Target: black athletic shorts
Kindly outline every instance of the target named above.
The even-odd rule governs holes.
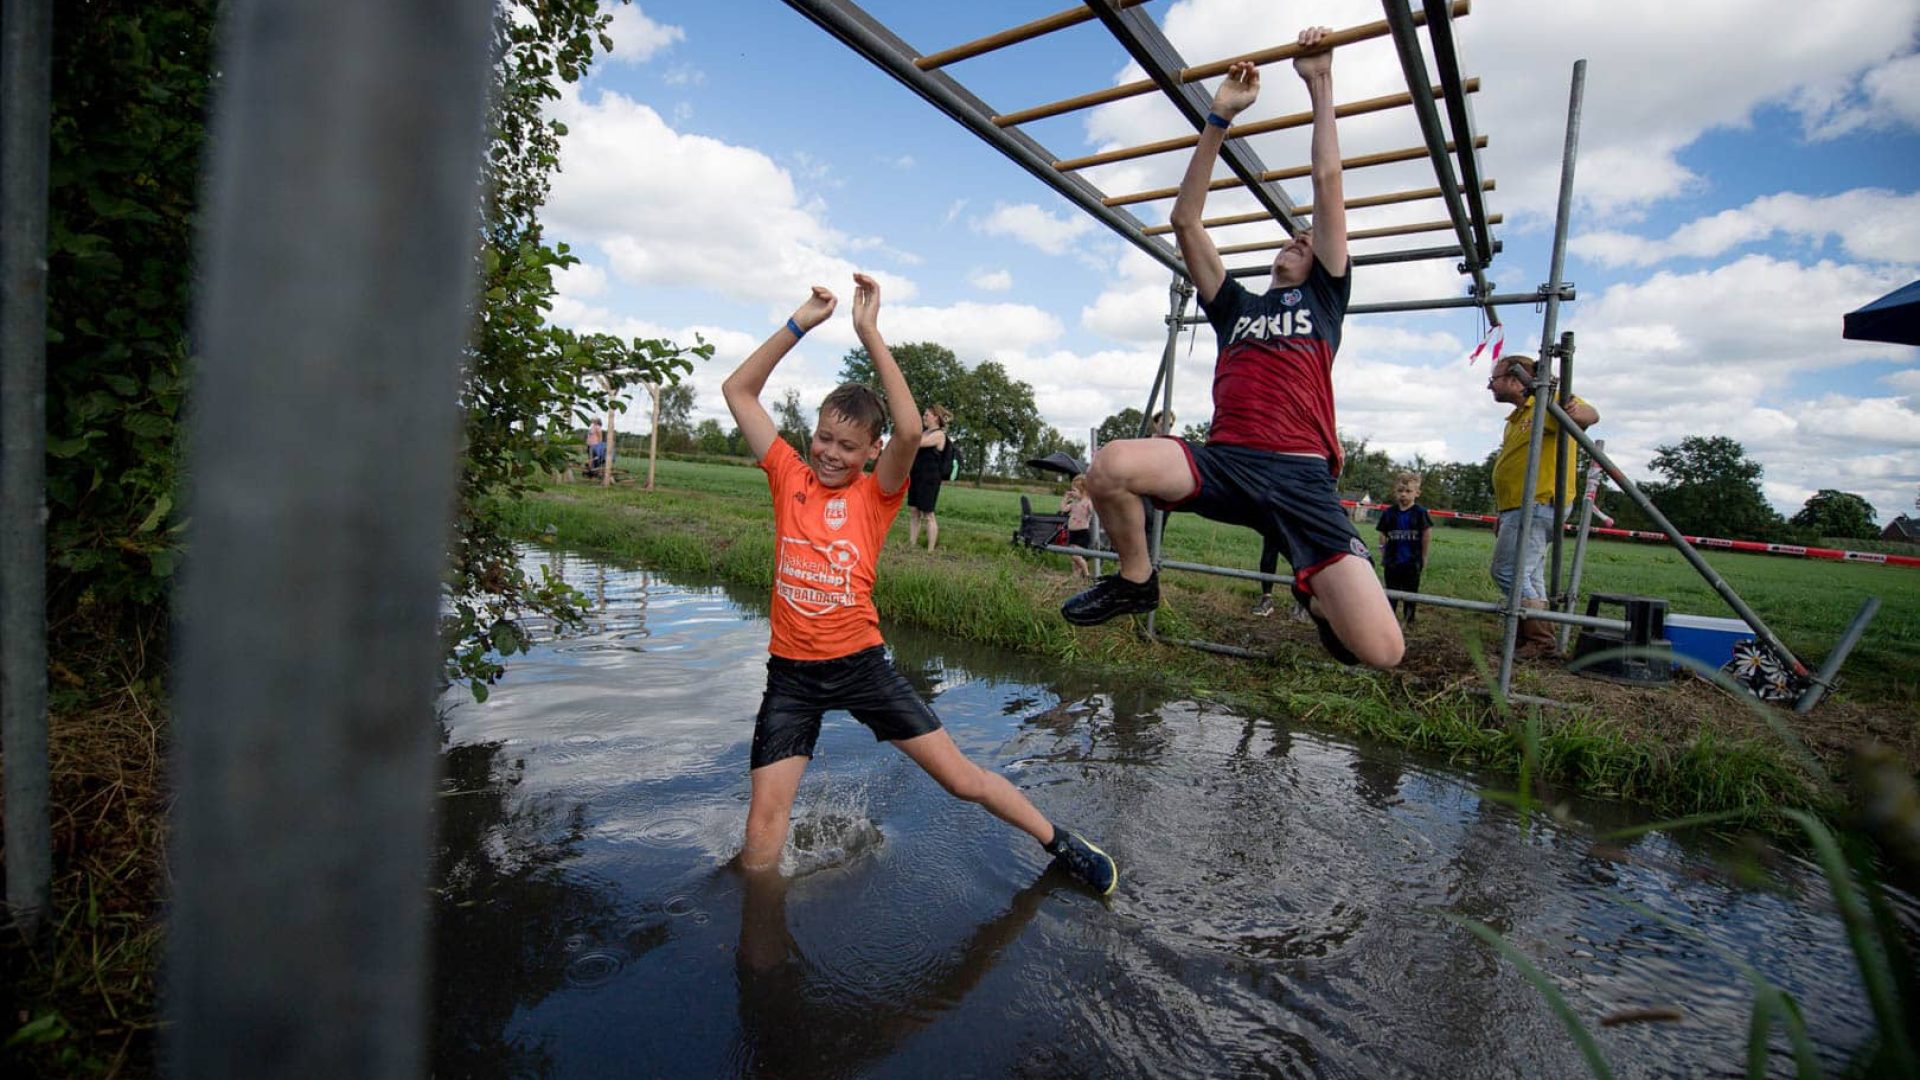
[[[1067,540],[1069,545],[1084,548],[1090,548],[1092,533],[1091,528],[1069,530]]]
[[[1334,481],[1324,459],[1292,456],[1227,444],[1194,445],[1184,440],[1174,439],[1185,451],[1196,489],[1177,504],[1153,500],[1160,509],[1196,513],[1213,520],[1248,527],[1275,541],[1293,569],[1296,589],[1311,595],[1311,575],[1345,555],[1371,560],[1369,550],[1340,504]]]
[[[846,710],[873,731],[877,741],[897,741],[926,734],[941,728],[939,718],[892,665],[884,646],[875,646],[842,658],[808,661],[769,656],[767,686],[756,718],[751,751],[751,767],[756,769],[792,756],[812,757],[825,711]]]

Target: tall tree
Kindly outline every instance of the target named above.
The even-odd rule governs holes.
[[[1682,533],[1738,538],[1773,539],[1784,533],[1784,522],[1766,500],[1759,486],[1764,466],[1748,457],[1740,442],[1725,436],[1688,436],[1677,444],[1659,447],[1650,467],[1666,479],[1646,485],[1646,494]]]
[[[812,426],[801,403],[798,391],[790,388],[775,405],[773,415],[779,435],[793,446],[804,457],[808,454],[811,437]]]
[[[953,415],[947,429],[949,437],[959,452],[961,469],[977,472],[983,461],[981,454],[985,442],[979,434],[982,411],[976,399],[977,387],[974,375],[949,348],[932,342],[909,342],[890,347],[917,405],[924,410],[935,405],[945,406]],[[839,377],[842,382],[861,382],[879,389],[871,358],[863,347],[856,347],[845,355]]]
[[[967,407],[972,400],[971,373],[951,349],[933,342],[909,342],[889,346],[917,403],[923,410],[939,403],[955,412],[955,427],[968,422]],[[841,382],[857,382],[880,388],[871,358],[864,347],[856,347],[845,355],[838,377]]]
[[[977,444],[975,451],[979,456],[975,471],[977,479],[992,462],[997,472],[1010,473],[1016,466],[1017,451],[1036,437],[1041,422],[1030,384],[1010,377],[1002,365],[994,361],[984,361],[972,370],[974,393],[969,407],[975,412],[968,430]]]
[[[1807,500],[1803,507],[1790,521],[1793,526],[1807,530],[1813,537],[1830,537],[1852,539],[1866,539],[1878,536],[1879,530],[1875,523],[1876,511],[1869,502],[1857,494],[1830,489],[1822,489]]]
[[[1352,494],[1356,499],[1363,494],[1371,496],[1375,501],[1385,501],[1390,495],[1393,477],[1399,470],[1388,454],[1382,450],[1370,448],[1367,439],[1355,440],[1343,434],[1339,436],[1344,453],[1345,461],[1338,483],[1341,492]]]
[[[660,398],[659,441],[662,449],[683,450],[691,448],[694,441],[694,429],[692,413],[696,403],[696,393],[691,383],[677,382],[663,387]]]
[[[696,449],[701,453],[719,455],[729,454],[730,449],[727,437],[718,421],[712,418],[702,419],[695,428],[693,437]]]
[[[465,441],[443,635],[448,680],[465,682],[479,699],[504,668],[496,659],[522,650],[529,640],[517,617],[522,613],[541,613],[563,622],[579,618],[579,594],[543,570],[538,582],[521,569],[501,499],[518,496],[568,463],[577,424],[614,406],[623,387],[640,382],[672,382],[712,349],[703,342],[689,348],[661,339],[621,342],[608,335],[579,336],[549,323],[554,270],[578,262],[564,244],[548,245],[538,215],[549,190],[565,126],[544,112],[591,64],[596,46],[611,50],[610,15],[593,0],[504,0],[495,6],[493,87],[489,103],[489,140],[481,186],[481,292],[460,397],[465,413]]]
[[[1015,475],[1031,478],[1059,480],[1059,473],[1028,468],[1024,462],[1058,452],[1064,453],[1085,463],[1084,443],[1071,439],[1051,425],[1042,424],[1031,441],[1020,448],[1017,455],[1019,462]]]
[[[1095,433],[1100,445],[1122,439],[1133,439],[1141,436],[1144,417],[1140,410],[1129,406],[1105,418],[1098,426]]]

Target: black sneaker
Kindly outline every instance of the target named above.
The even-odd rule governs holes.
[[[1338,662],[1347,666],[1358,666],[1360,662],[1356,655],[1351,652],[1339,638],[1328,621],[1313,612],[1310,603],[1311,597],[1296,584],[1291,587],[1292,595],[1312,621],[1324,648]]]
[[[1156,609],[1159,602],[1157,571],[1143,583],[1133,583],[1116,573],[1103,578],[1091,587],[1068,599],[1061,607],[1062,617],[1071,624],[1086,626],[1098,625],[1120,615],[1148,613]]]
[[[1054,862],[1074,878],[1102,897],[1111,894],[1117,885],[1118,873],[1116,863],[1104,851],[1077,835],[1064,829],[1056,829],[1056,841],[1045,848],[1054,855]]]

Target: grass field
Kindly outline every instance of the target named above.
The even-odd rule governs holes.
[[[1901,705],[1920,700],[1920,569],[1708,551],[1705,559],[1809,666],[1818,666],[1868,595],[1880,596],[1881,610],[1842,670],[1845,694],[1856,700]],[[653,494],[618,485],[609,492],[585,484],[555,490],[677,517],[683,514],[728,523],[724,530],[749,543],[770,524],[763,474],[753,467],[661,461]],[[1667,598],[1671,612],[1724,616],[1734,614],[1700,575],[1669,547],[1641,542],[1594,540],[1588,545],[1582,592],[1628,593]],[[940,498],[941,546],[952,555],[1004,559],[1013,574],[1066,566],[1064,557],[1022,557],[1008,543],[1019,514],[1019,492],[976,488],[963,482],[944,485]],[[1435,533],[1422,591],[1477,600],[1501,599],[1486,572],[1493,541],[1490,528],[1442,525]],[[1163,548],[1168,559],[1252,569],[1258,565],[1259,541],[1250,531],[1185,514],[1170,516]],[[1249,582],[1182,573],[1177,587],[1193,591],[1252,595]],[[903,512],[888,543],[888,561],[923,569],[906,547],[907,514]],[[1057,489],[1034,488],[1029,496],[1037,512],[1057,508]],[[1467,613],[1447,613],[1491,636],[1498,630],[1494,619]],[[1567,544],[1564,557],[1570,566],[1573,546]],[[1369,525],[1362,536],[1375,540]]]

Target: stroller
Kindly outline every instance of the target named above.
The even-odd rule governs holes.
[[[1029,498],[1022,494],[1020,521],[1012,536],[1012,543],[1040,550],[1051,544],[1065,544],[1068,538],[1067,516],[1059,513],[1037,514],[1032,511]]]

